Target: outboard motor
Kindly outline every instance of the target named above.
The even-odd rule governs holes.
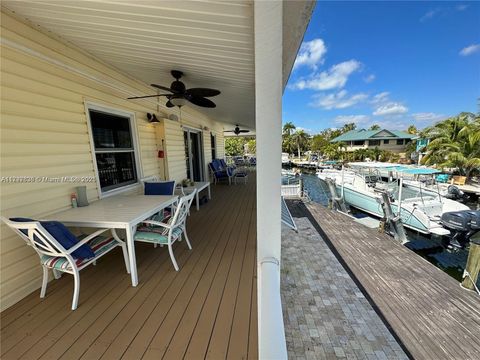
[[[451,233],[449,241],[449,246],[455,248],[464,248],[472,236],[480,230],[480,211],[476,210],[465,210],[463,211],[447,212],[442,215],[441,220],[444,227],[450,230]]]
[[[447,189],[447,194],[445,194],[445,197],[449,199],[462,202],[466,200],[466,198],[465,193],[456,186],[454,185],[449,185]]]

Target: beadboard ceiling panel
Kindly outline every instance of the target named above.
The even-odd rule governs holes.
[[[188,105],[220,121],[254,128],[254,78],[253,2],[249,1],[196,1],[140,0],[114,1],[110,0],[54,1],[2,0],[2,6],[59,37],[128,74],[148,84],[153,83],[169,86],[173,79],[170,75],[170,70],[175,69],[183,71],[185,75],[182,79],[188,87],[206,87],[219,89],[222,93],[213,99],[218,108],[208,109]],[[152,88],[151,95],[157,91]]]

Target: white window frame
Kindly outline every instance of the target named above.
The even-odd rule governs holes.
[[[137,131],[135,113],[128,111],[110,107],[92,102],[85,102],[85,109],[90,142],[91,152],[93,161],[98,194],[100,199],[137,188],[140,184],[140,181],[143,177],[140,154],[140,150]],[[134,183],[119,187],[114,189],[103,191],[100,182],[96,157],[96,153],[90,114],[90,110],[102,112],[113,115],[129,118],[131,134],[134,152],[135,168],[137,176],[137,181]]]

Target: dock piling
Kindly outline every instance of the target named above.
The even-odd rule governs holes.
[[[383,191],[379,193],[381,193],[381,198],[377,200],[380,204],[384,213],[385,223],[384,225],[388,225],[393,233],[395,240],[399,241],[403,244],[407,243],[408,241],[406,234],[400,215],[400,210],[398,215],[396,217],[392,210],[390,200],[387,192]]]
[[[466,266],[463,277],[462,286],[467,289],[476,291],[480,294],[479,290],[476,286],[480,270],[480,233],[477,233],[476,236],[472,237],[470,242],[470,246],[468,258]]]
[[[339,210],[345,213],[349,213],[349,211],[345,203],[343,196],[339,197],[338,196],[336,191],[335,180],[328,178],[325,179],[325,180],[328,186],[330,192],[332,205],[332,209],[335,210]]]

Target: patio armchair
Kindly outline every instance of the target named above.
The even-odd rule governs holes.
[[[177,241],[181,241],[183,236],[190,250],[192,249],[186,230],[186,221],[196,190],[194,190],[189,194],[181,197],[177,205],[171,218],[167,223],[151,219],[143,221],[143,225],[138,226],[134,236],[135,241],[151,243],[162,246],[167,245],[172,263],[177,272],[179,268],[173,253],[173,244]]]
[[[112,229],[101,229],[87,236],[77,237],[73,234],[61,223],[54,221],[39,221],[23,218],[17,218],[7,219],[2,217],[2,220],[35,250],[39,256],[41,265],[43,269],[43,277],[40,295],[41,299],[45,297],[48,282],[49,272],[50,268],[53,272],[55,279],[59,278],[61,273],[68,273],[73,275],[74,279],[74,290],[71,310],[75,310],[78,305],[80,286],[80,276],[79,272],[92,263],[95,265],[97,260],[118,246],[122,247],[126,270],[130,273],[127,249],[126,244],[116,236],[111,237],[101,236],[101,234]]]
[[[223,180],[228,180],[229,184],[231,184],[231,179],[232,181],[231,175],[229,175],[229,169],[231,169],[228,165],[225,169],[221,167],[219,160],[215,160],[210,163],[209,162],[209,167],[212,173],[214,179],[214,183],[217,184],[217,182],[219,182]]]

